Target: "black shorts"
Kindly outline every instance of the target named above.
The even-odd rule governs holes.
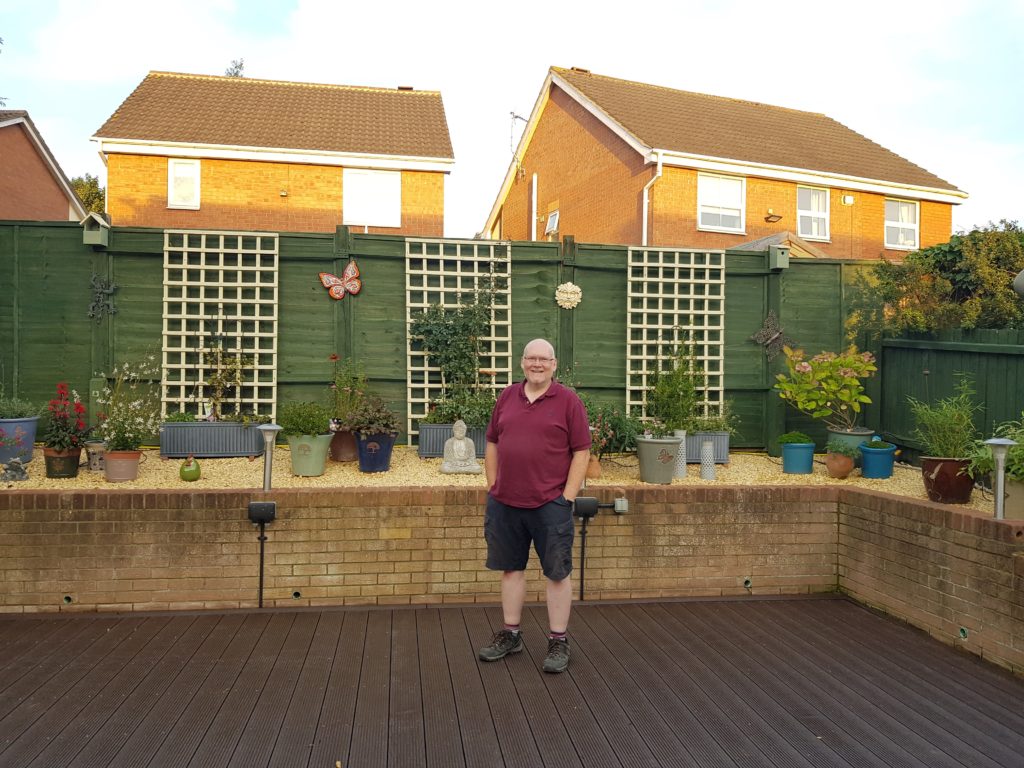
[[[485,515],[484,530],[488,551],[486,567],[493,570],[521,571],[526,569],[531,541],[540,560],[544,575],[555,582],[565,579],[572,572],[572,548],[574,536],[574,524],[571,503],[561,496],[536,509],[524,509],[508,506],[488,495]]]

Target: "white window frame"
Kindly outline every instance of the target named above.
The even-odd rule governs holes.
[[[357,168],[343,168],[342,208],[342,224],[351,226],[400,228],[402,224],[402,171],[386,171]]]
[[[171,209],[199,210],[201,203],[201,161],[197,159],[168,158],[167,197],[167,207]],[[193,168],[194,186],[193,192],[194,202],[181,202],[176,195],[175,184],[176,172],[177,168]]]
[[[697,230],[702,231],[708,231],[745,234],[746,182],[745,177],[732,176],[715,174],[698,173],[697,214]],[[722,200],[709,200],[709,191],[706,185],[701,182],[706,179],[719,179],[740,183],[740,198],[738,207],[722,205]],[[737,228],[707,225],[702,222],[702,216],[705,212],[709,213],[736,210],[739,215],[739,224]]]
[[[895,198],[885,198],[884,205],[884,244],[886,249],[913,251],[919,249],[920,235],[920,205],[918,201]],[[912,206],[914,213],[914,221],[910,223],[889,219],[888,209],[890,203]],[[890,226],[902,230],[910,230],[913,234],[913,245],[897,242],[890,242],[889,235]]]
[[[548,214],[545,230],[545,235],[557,233],[559,229],[559,210],[557,209]]]
[[[830,190],[826,188],[803,185],[797,185],[797,210],[798,236],[804,239],[809,240],[826,242],[830,241]],[[811,209],[800,208],[800,190],[806,190],[814,192],[824,192],[824,211],[818,211]],[[803,230],[803,217],[824,221],[824,235],[817,235]]]

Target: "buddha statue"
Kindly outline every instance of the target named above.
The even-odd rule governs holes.
[[[476,458],[474,441],[467,436],[467,427],[464,421],[460,419],[453,424],[453,435],[445,443],[443,451],[443,459],[440,470],[444,474],[480,474],[483,470]]]

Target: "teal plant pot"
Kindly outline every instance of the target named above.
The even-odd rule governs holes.
[[[782,443],[781,447],[783,464],[783,472],[787,474],[813,474],[814,443]]]
[[[327,456],[332,437],[330,433],[321,435],[292,435],[287,437],[290,448],[293,475],[311,477],[320,476],[324,474]]]
[[[859,446],[862,457],[862,464],[861,469],[862,477],[872,479],[886,479],[892,477],[896,448],[895,444],[888,448],[867,448],[866,443]]]
[[[39,416],[13,419],[0,419],[0,429],[3,433],[4,444],[0,446],[0,464],[7,464],[14,458],[19,458],[24,465],[32,459],[34,444],[36,438]]]
[[[390,469],[390,461],[396,436],[385,434],[369,434],[357,433],[357,443],[359,466],[360,471],[366,473],[385,472]]]

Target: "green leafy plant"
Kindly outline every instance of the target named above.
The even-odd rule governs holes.
[[[799,431],[793,431],[782,434],[777,438],[777,442],[781,444],[801,444],[812,443],[814,442],[811,437],[804,433]]]
[[[352,430],[351,417],[353,413],[366,396],[368,384],[367,377],[360,363],[351,357],[342,359],[336,354],[332,354],[328,357],[333,363],[334,367],[330,389],[333,402],[333,417],[336,423],[336,427],[343,430]]]
[[[864,447],[876,450],[883,449],[889,449],[895,447],[894,444],[878,439],[874,439],[863,443],[857,448]]]
[[[152,383],[160,381],[160,370],[154,355],[149,355],[140,361],[124,363],[109,374],[98,374],[109,382],[96,396],[96,400],[105,407],[99,416],[100,422],[98,430],[110,451],[138,450],[144,441],[153,439],[158,432],[160,421],[160,401]]]
[[[708,413],[693,416],[685,425],[689,433],[708,432],[727,432],[730,436],[735,434],[739,425],[739,418],[733,411],[729,401],[723,401],[716,409],[710,408]]]
[[[450,424],[461,418],[469,428],[487,427],[496,401],[495,393],[489,389],[464,389],[454,391],[433,401],[427,414],[421,421],[430,424]]]
[[[1019,482],[1024,482],[1024,411],[1020,419],[1004,422],[996,426],[994,430],[994,437],[1007,438],[1015,441],[1017,445],[1009,447],[1006,458],[1005,469],[1007,478]],[[973,444],[972,449],[966,457],[972,460],[967,471],[973,477],[979,477],[995,470],[995,463],[990,446],[979,439]]]
[[[859,454],[859,446],[854,446],[841,440],[835,439],[828,441],[826,445],[826,453],[838,454],[852,458],[856,458]]]
[[[204,393],[209,399],[211,420],[219,420],[224,416],[223,405],[225,398],[229,396],[232,390],[240,386],[243,381],[243,372],[255,363],[252,357],[226,351],[223,346],[223,341],[218,339],[211,346],[208,353],[212,361],[212,372],[208,375],[204,385]]]
[[[281,426],[283,434],[287,436],[328,434],[331,415],[330,409],[320,403],[309,401],[283,403],[280,407],[277,418],[277,423]]]
[[[49,418],[45,441],[46,447],[58,451],[66,451],[82,447],[91,430],[87,423],[86,410],[77,392],[70,389],[65,382],[59,382],[56,386],[56,397],[50,400],[47,406]]]
[[[42,410],[40,406],[25,400],[14,397],[7,397],[5,393],[5,389],[2,383],[0,383],[0,419],[15,419],[30,418],[40,416]]]
[[[368,395],[355,409],[351,418],[352,430],[363,435],[386,434],[397,437],[400,429],[399,418],[387,405],[382,398],[375,395]]]
[[[682,344],[665,358],[658,361],[658,366],[650,377],[651,386],[646,395],[646,404],[647,414],[661,423],[669,431],[684,429],[696,413],[700,403],[705,376],[703,372],[697,364],[691,349]]]
[[[192,423],[196,421],[196,417],[194,414],[182,411],[170,411],[163,419],[163,423]]]
[[[643,433],[644,425],[640,420],[628,414],[624,408],[607,403],[597,403],[587,407],[592,439],[591,452],[600,458],[608,454],[636,451],[636,438]]]
[[[962,375],[955,388],[955,394],[930,404],[911,397],[907,398],[916,425],[912,436],[923,445],[925,455],[932,457],[961,458],[969,455],[980,433],[972,420],[981,407],[973,400],[974,392],[971,380]]]
[[[778,373],[775,387],[782,398],[802,413],[820,419],[835,429],[848,431],[853,429],[864,404],[872,403],[865,394],[862,380],[874,375],[877,370],[874,357],[870,352],[859,352],[853,345],[843,353],[823,352],[807,360],[804,351],[786,346],[784,350],[788,374]]]

